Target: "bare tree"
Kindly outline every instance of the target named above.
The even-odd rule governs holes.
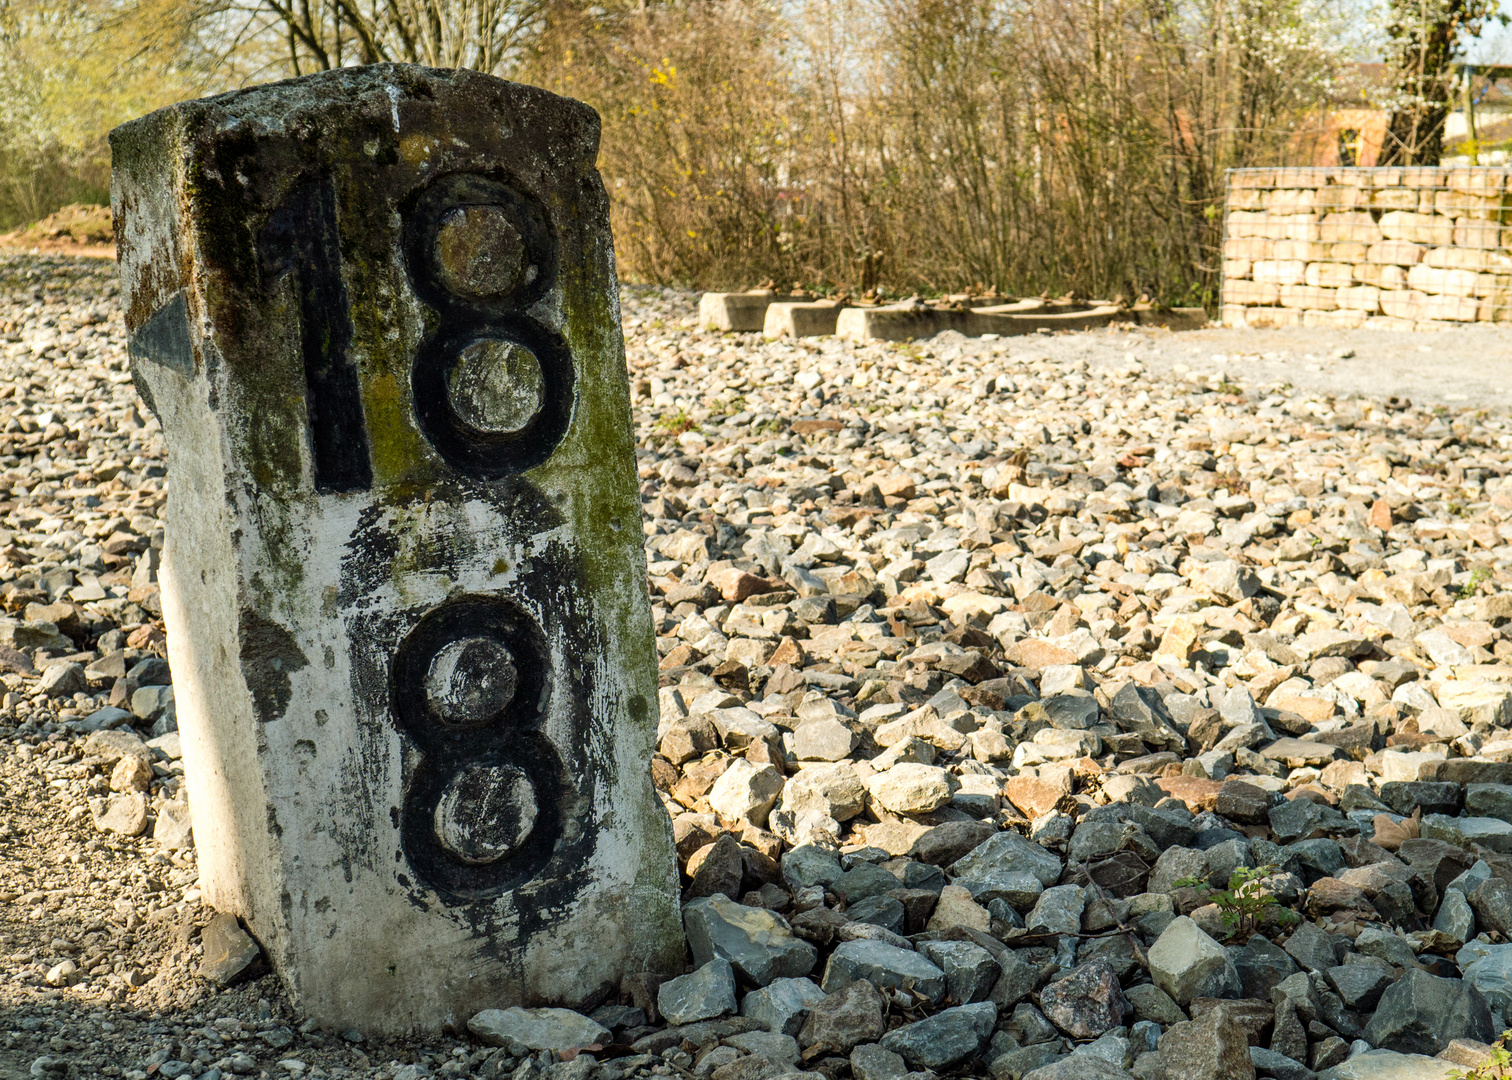
[[[359,64],[393,61],[504,74],[520,59],[521,52],[540,30],[547,6],[546,0],[213,0],[202,10],[206,21],[216,22],[235,49],[257,37],[279,41],[282,65],[295,75]]]

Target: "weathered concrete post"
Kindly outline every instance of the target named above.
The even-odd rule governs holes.
[[[656,723],[656,673],[606,194],[594,166],[599,119],[586,105],[478,74],[386,64],[314,76],[167,108],[113,132],[114,206],[135,381],[162,421],[169,450],[169,540],[161,576],[187,776],[207,901],[244,917],[308,1014],[324,1022],[390,1032],[437,1029],[487,1006],[571,1002],[629,971],[672,969],[683,955],[670,829],[647,772]]]

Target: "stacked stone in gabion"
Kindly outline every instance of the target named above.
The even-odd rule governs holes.
[[[1230,326],[1431,329],[1440,324],[1512,320],[1512,240],[1503,226],[1512,219],[1512,194],[1507,191],[1506,168],[1413,168],[1241,169],[1230,174],[1223,252],[1223,324]]]

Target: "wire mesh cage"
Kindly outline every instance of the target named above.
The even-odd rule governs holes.
[[[1221,314],[1225,326],[1426,329],[1475,322],[1512,323],[1512,167],[1450,167],[1308,168],[1229,169],[1224,220]]]

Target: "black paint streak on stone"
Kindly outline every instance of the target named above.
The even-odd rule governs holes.
[[[265,723],[281,719],[287,709],[292,689],[290,674],[307,666],[307,659],[288,630],[250,607],[240,611],[238,633],[241,668],[260,720]]]
[[[282,275],[293,274],[300,307],[301,342],[307,388],[308,428],[313,451],[315,488],[319,492],[348,492],[368,489],[373,481],[358,373],[348,356],[352,333],[347,293],[341,275],[341,246],[335,207],[335,194],[328,180],[312,178],[295,189],[269,219],[258,238],[264,285]]]
[[[189,327],[187,303],[183,291],[178,291],[143,325],[131,336],[128,346],[128,354],[133,362],[148,362],[161,365],[191,379],[196,375],[196,367]]]

